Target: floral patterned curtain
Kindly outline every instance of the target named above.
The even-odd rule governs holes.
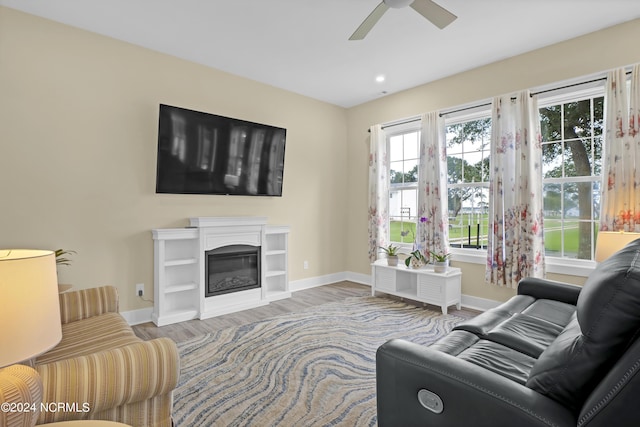
[[[519,280],[525,277],[544,277],[544,242],[542,228],[543,221],[540,123],[536,98],[532,98],[527,90],[519,93],[513,98],[506,96],[494,98],[492,105],[491,155],[489,199],[489,224],[486,281],[495,285],[516,288]]]
[[[632,72],[630,100],[627,104],[627,87],[625,70],[621,68],[608,73],[607,79],[605,100],[606,106],[605,118],[604,167],[607,175],[603,175],[600,226],[600,231],[631,231],[640,232],[640,195],[637,195],[637,190],[640,186],[640,174],[635,171],[640,165],[640,65],[635,65]]]
[[[448,203],[446,182],[447,167],[445,129],[444,119],[436,112],[421,115],[420,154],[418,176],[418,215],[416,239],[417,249],[421,250],[428,260],[428,250],[443,254],[448,252],[449,243],[448,234]]]
[[[385,134],[380,125],[370,127],[369,181],[369,208],[368,219],[369,241],[369,260],[373,263],[376,259],[379,252],[379,247],[386,247],[388,244],[387,240],[389,224],[389,158]]]

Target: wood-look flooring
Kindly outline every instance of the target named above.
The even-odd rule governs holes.
[[[290,298],[276,301],[264,306],[202,320],[194,320],[158,327],[151,322],[133,326],[135,334],[145,340],[161,337],[168,337],[177,342],[185,341],[191,338],[203,335],[213,330],[239,326],[283,314],[299,311],[326,303],[340,301],[350,297],[371,296],[371,287],[347,281],[343,281],[309,289],[294,292]],[[478,313],[464,308],[460,311],[465,312],[467,317]],[[455,307],[451,307],[449,313],[456,313]],[[407,301],[406,302],[422,306],[422,303]],[[434,310],[439,311],[439,307],[427,306]],[[384,297],[396,299],[398,298],[385,295]]]

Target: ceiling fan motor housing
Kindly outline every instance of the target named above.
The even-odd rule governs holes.
[[[403,8],[409,6],[415,0],[383,0],[384,3],[388,6],[392,8]]]

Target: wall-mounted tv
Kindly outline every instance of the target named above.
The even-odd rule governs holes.
[[[156,188],[157,193],[281,196],[282,192],[286,129],[237,119],[160,104],[159,119]]]

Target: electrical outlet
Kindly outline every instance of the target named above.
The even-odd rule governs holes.
[[[303,267],[305,270],[309,268],[309,264],[308,261],[305,260],[303,263]]]
[[[136,296],[142,297],[143,295],[144,297],[144,283],[139,283],[137,284],[136,285]]]

